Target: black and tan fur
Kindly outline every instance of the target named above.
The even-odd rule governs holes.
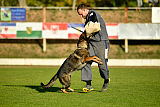
[[[84,33],[83,32],[79,38],[77,45],[77,49],[65,60],[61,66],[58,71],[49,82],[47,85],[44,85],[42,82],[41,85],[43,88],[48,88],[54,85],[55,81],[59,78],[60,83],[63,85],[61,90],[62,90],[63,93],[69,93],[64,89],[67,89],[71,91],[75,91],[73,89],[69,88],[71,84],[71,73],[77,70],[81,70],[86,64],[87,62],[92,61],[96,62],[100,64],[102,64],[101,59],[95,56],[89,56],[88,48],[88,44],[89,40],[86,37]]]

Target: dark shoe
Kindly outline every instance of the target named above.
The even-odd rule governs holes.
[[[109,83],[109,80],[104,80],[104,84],[103,84],[101,92],[103,92],[107,91]]]
[[[86,87],[81,90],[84,92],[88,92],[94,90],[92,86],[90,85],[86,85]]]
[[[108,87],[108,84],[104,84],[102,88],[101,92],[103,92],[107,91]]]

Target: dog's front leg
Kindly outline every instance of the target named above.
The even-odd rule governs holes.
[[[97,56],[93,56],[94,59],[98,61],[102,62],[102,59],[98,58]]]
[[[90,56],[92,57],[87,57],[85,58],[85,62],[93,61],[98,63],[99,64],[103,64],[101,59],[95,56]]]

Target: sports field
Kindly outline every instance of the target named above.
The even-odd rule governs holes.
[[[82,107],[160,107],[160,68],[154,68],[156,67],[148,68],[150,67],[144,68],[146,67],[140,68],[116,68],[110,67],[110,83],[109,88],[107,92],[100,92],[103,82],[96,67],[93,68],[93,80],[92,84],[95,90],[84,94],[81,90],[85,85],[85,83],[81,82],[81,73],[82,72],[78,71],[72,74],[72,81],[71,88],[75,88],[75,92],[71,92],[67,94],[65,94],[60,91],[61,85],[58,80],[52,88],[45,90],[40,88],[40,82],[47,83],[51,78],[55,74],[59,67],[32,67],[28,66],[20,67],[0,66],[0,107],[42,107],[40,106],[47,107],[77,107],[75,106]]]

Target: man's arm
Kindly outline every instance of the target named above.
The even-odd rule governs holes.
[[[95,12],[91,12],[89,15],[89,17],[87,21],[87,23],[90,21],[94,22],[98,22],[97,16],[96,16]]]
[[[88,15],[88,17],[85,24],[85,29],[87,37],[93,36],[93,32],[95,34],[99,32],[100,30],[100,23],[98,23],[98,20],[95,12],[93,11],[91,11]]]

